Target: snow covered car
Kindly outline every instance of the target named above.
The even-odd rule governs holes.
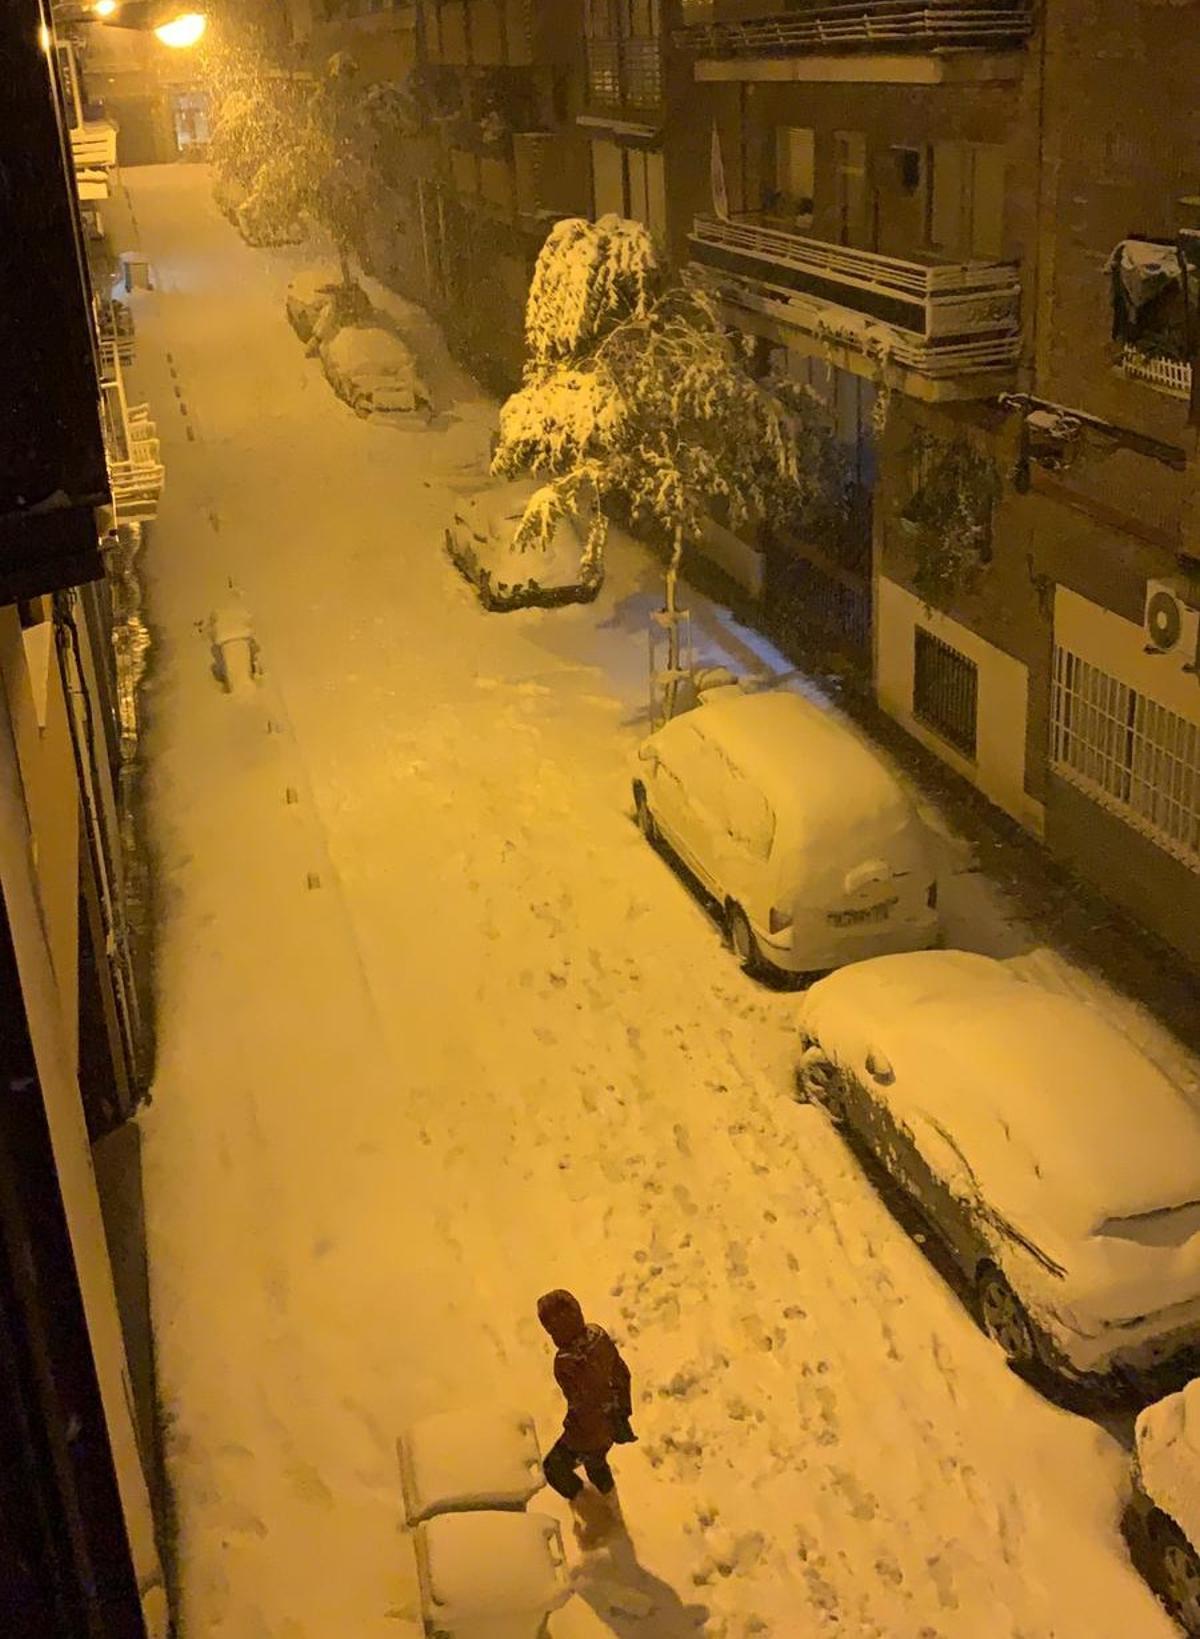
[[[807,699],[785,691],[745,694],[723,689],[708,705],[674,718],[641,744],[633,794],[639,827],[651,844],[662,840],[722,906],[734,951],[747,971],[817,972],[881,953],[924,948],[938,936],[936,877],[927,836],[911,802],[887,768],[853,731]]]
[[[476,586],[480,600],[488,610],[502,610],[534,605],[551,606],[593,600],[603,577],[599,565],[583,562],[592,516],[585,507],[559,519],[546,546],[533,542],[523,544],[519,531],[529,501],[540,486],[533,480],[516,479],[460,500],[445,536],[446,552],[465,577]]]
[[[430,404],[428,391],[418,374],[413,356],[403,341],[392,330],[376,325],[349,325],[340,329],[321,344],[319,354],[327,377],[337,393],[360,415],[379,413],[410,413]]]
[[[1133,1494],[1127,1524],[1134,1531],[1136,1555],[1142,1560],[1149,1580],[1188,1635],[1200,1639],[1200,1379],[1144,1409],[1136,1422]]]
[[[823,1105],[835,1123],[851,1130],[917,1207],[974,1291],[983,1328],[1017,1369],[1043,1365],[1064,1378],[1126,1378],[1200,1347],[1200,1116],[1176,1086],[1094,1007],[1020,979],[999,961],[959,951],[931,951],[871,960],[818,981],[803,999],[798,1094]]]
[[[308,342],[322,319],[330,309],[334,310],[341,324],[360,323],[369,318],[371,313],[370,300],[356,283],[344,284],[337,271],[310,270],[299,274],[288,283],[285,300],[287,316],[293,328],[302,341]]]

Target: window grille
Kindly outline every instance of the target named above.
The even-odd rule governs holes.
[[[1056,647],[1052,687],[1051,758],[1053,769],[1195,871],[1200,872],[1200,727],[1068,651]]]
[[[976,754],[978,667],[969,658],[925,629],[918,627],[914,629],[914,675],[913,708],[915,716],[968,758],[974,760]]]

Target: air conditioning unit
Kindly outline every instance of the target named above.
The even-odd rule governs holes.
[[[1188,602],[1181,585],[1167,581],[1147,580],[1143,624],[1147,651],[1172,657],[1181,668],[1196,671],[1200,666],[1200,607]]]

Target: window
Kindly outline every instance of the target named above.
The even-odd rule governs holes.
[[[1200,725],[1187,720],[1063,648],[1055,648],[1051,724],[1051,760],[1054,770],[1192,868],[1200,872]]]
[[[626,215],[623,152],[617,144],[604,140],[593,140],[591,144],[593,181],[593,216],[597,217],[607,214]]]
[[[1003,146],[960,142],[939,142],[930,146],[927,157],[931,180],[927,198],[927,238],[932,248],[950,257],[997,259],[1002,255],[1005,154]]]
[[[813,214],[814,174],[814,132],[811,128],[777,127],[776,132],[776,194],[772,209],[798,226],[811,226]]]
[[[609,213],[640,221],[661,238],[666,238],[666,208],[663,159],[661,152],[627,147],[602,139],[594,139],[592,143],[593,193],[593,212],[595,217]]]
[[[969,759],[974,760],[976,751],[978,671],[973,661],[923,628],[914,629],[914,669],[913,712],[916,717]]]

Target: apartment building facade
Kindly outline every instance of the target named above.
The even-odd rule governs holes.
[[[829,508],[797,535],[723,544],[722,563],[760,597],[763,623],[804,661],[825,654],[868,677],[880,704],[925,745],[1187,956],[1200,961],[1200,680],[1196,677],[1195,436],[1188,423],[1196,286],[1187,229],[1196,216],[1195,74],[1200,32],[1173,28],[1164,6],[1093,0],[982,8],[953,0],[918,11],[882,0],[854,9],[817,3],[765,16],[751,4],[688,4],[676,43],[693,56],[695,109],[713,127],[712,200],[693,225],[689,258],[717,279],[731,323],[758,339],[762,364],[821,402],[840,451]]]
[[[137,461],[114,445],[116,404],[104,383],[103,344],[86,268],[53,17],[43,0],[16,0],[0,14],[0,51],[9,71],[3,125],[10,233],[22,256],[7,258],[0,281],[0,324],[6,368],[0,462],[0,996],[0,1445],[0,1631],[65,1639],[166,1639],[168,1614],[151,1501],[153,1455],[114,1270],[99,1174],[101,1146],[126,1125],[140,1089],[138,998],[127,956],[122,846],[114,789],[119,761],[118,685],[105,585],[106,540],[120,524]]]

